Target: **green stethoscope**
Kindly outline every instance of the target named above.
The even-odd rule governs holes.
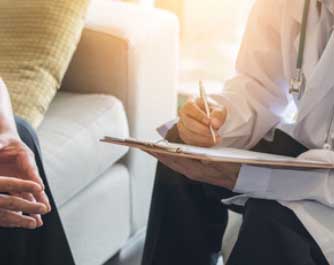
[[[310,0],[305,0],[302,22],[300,39],[298,53],[296,69],[295,78],[291,79],[289,93],[291,94],[295,93],[298,95],[298,99],[300,99],[304,93],[305,91],[306,83],[305,76],[303,72],[304,51],[305,49],[306,34],[308,18],[310,6]]]
[[[303,72],[303,66],[304,54],[306,38],[306,32],[309,13],[310,5],[310,0],[305,0],[301,30],[301,33],[297,59],[296,74],[295,78],[292,79],[290,83],[290,91],[289,89],[290,94],[296,93],[299,100],[303,96],[306,87],[306,83],[305,76]],[[323,149],[328,150],[334,150],[334,112],[333,114],[331,122],[328,132],[326,140],[323,146]]]

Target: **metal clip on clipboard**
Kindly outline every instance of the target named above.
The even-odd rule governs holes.
[[[169,142],[165,139],[163,139],[156,142],[156,143],[152,145],[152,147],[165,149],[166,150],[172,152],[178,153],[182,153],[183,152],[182,148],[178,147],[172,147]],[[165,144],[165,146],[161,146],[160,144]]]
[[[106,137],[100,141],[105,142],[115,142],[125,146],[131,145],[145,147],[154,149],[158,149],[164,151],[175,153],[181,153],[183,152],[182,148],[178,147],[174,147],[170,145],[170,144],[167,140],[163,139],[156,142],[155,143],[140,141],[132,138],[122,139],[111,137]]]

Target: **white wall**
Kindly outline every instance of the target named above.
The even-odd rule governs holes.
[[[231,76],[234,72],[234,63],[241,38],[253,0],[184,0],[182,23],[182,38],[183,36],[182,50],[181,81],[189,81],[193,79],[223,80]]]

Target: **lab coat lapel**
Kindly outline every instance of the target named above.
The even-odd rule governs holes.
[[[288,6],[289,7],[288,10],[290,10],[290,16],[293,17],[296,22],[300,24],[302,23],[303,12],[304,4],[304,0],[292,0],[294,1],[289,0],[285,2]]]
[[[306,91],[303,96],[299,105],[299,113],[297,121],[300,121],[306,117],[315,106],[321,102],[321,101],[328,93],[334,86],[333,62],[334,54],[334,34],[332,34],[328,43],[320,59],[308,81]]]

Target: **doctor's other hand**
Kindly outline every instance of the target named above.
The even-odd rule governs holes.
[[[182,106],[179,112],[180,119],[177,125],[179,135],[182,141],[187,144],[196,146],[205,147],[212,147],[221,143],[223,138],[218,134],[218,130],[224,125],[226,118],[227,114],[226,109],[215,104],[209,103],[210,113],[210,119],[206,114],[203,100],[199,98],[195,100],[193,99],[187,101],[184,106]],[[211,134],[210,127],[211,125],[216,136],[216,143],[214,143],[212,135]]]
[[[241,166],[240,164],[230,163],[226,163],[210,162],[202,161],[179,157],[175,157],[171,156],[154,153],[149,153],[158,159],[161,163],[175,171],[192,180],[198,182],[205,183],[216,186],[222,187],[227,189],[233,191],[236,185]]]

